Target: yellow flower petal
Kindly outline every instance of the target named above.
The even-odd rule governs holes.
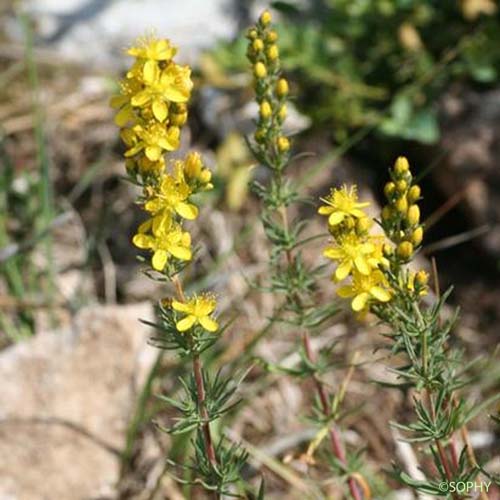
[[[152,227],[153,233],[157,234],[158,233],[162,231],[164,231],[168,228],[172,221],[170,214],[164,212],[159,215],[154,217],[152,220]]]
[[[155,117],[159,122],[163,122],[167,117],[168,113],[168,109],[166,104],[164,101],[157,99],[156,98],[153,102],[152,107],[153,114]]]
[[[193,315],[189,315],[176,323],[177,330],[180,332],[183,332],[189,329],[193,326],[196,321],[196,317]]]
[[[180,246],[179,246],[174,245],[169,248],[170,253],[175,257],[181,260],[185,260],[186,261],[191,260],[192,254],[190,249]]]
[[[115,95],[110,98],[109,104],[111,108],[120,108],[128,102],[128,97],[123,95]]]
[[[361,252],[364,253],[371,253],[375,251],[375,246],[371,243],[363,243],[360,247]]]
[[[320,206],[318,210],[318,214],[324,215],[328,215],[332,213],[334,209],[332,208],[334,207],[326,206]]]
[[[150,100],[150,94],[145,91],[140,91],[131,98],[131,105],[137,107],[142,107],[148,104]]]
[[[138,228],[138,233],[145,233],[149,231],[151,229],[152,225],[152,219],[149,219],[142,223],[141,223],[139,227]]]
[[[196,218],[198,214],[198,209],[195,205],[187,203],[181,202],[177,204],[175,208],[177,213],[182,217],[189,220],[192,220]]]
[[[160,159],[162,151],[160,147],[156,146],[150,146],[145,148],[145,152],[148,159],[152,161],[157,161]]]
[[[330,259],[335,260],[341,259],[343,254],[341,250],[337,248],[327,247],[323,252],[323,256]]]
[[[337,211],[338,212],[334,212],[329,216],[328,223],[333,226],[338,224],[342,222],[344,220],[345,216],[345,214]]]
[[[354,295],[353,290],[351,286],[342,286],[337,289],[337,295],[342,298],[349,298],[353,296]]]
[[[116,125],[119,127],[122,127],[126,125],[134,116],[131,107],[127,105],[128,106],[125,106],[121,109],[119,111],[116,115],[114,120]]]
[[[358,294],[353,300],[351,306],[352,304],[352,309],[357,312],[361,311],[365,308],[367,303],[370,296],[367,292],[365,292]]]
[[[370,294],[379,301],[382,302],[387,302],[389,301],[391,297],[388,291],[383,289],[383,288],[376,286],[375,286],[370,289]]]
[[[164,149],[168,151],[172,151],[178,148],[179,144],[179,134],[175,132],[170,132],[167,137],[161,137],[158,141],[158,145],[162,147]]]
[[[182,246],[188,247],[191,246],[191,236],[189,232],[184,232],[181,237],[180,241]]]
[[[347,277],[351,271],[352,269],[352,261],[348,260],[347,260],[343,262],[336,268],[335,275],[336,280],[341,281]]]
[[[154,252],[152,260],[152,265],[155,270],[159,271],[163,271],[167,262],[168,255],[166,251],[164,250],[158,250]]]
[[[177,311],[182,312],[188,312],[192,309],[191,308],[189,305],[189,304],[177,301],[178,300],[173,300],[172,303],[172,308]]]
[[[132,241],[135,246],[141,249],[148,249],[152,247],[153,242],[153,238],[150,236],[143,234],[139,233],[134,236]]]
[[[131,157],[135,155],[143,149],[143,144],[140,143],[125,151],[124,155],[126,158]]]
[[[349,210],[349,214],[355,217],[360,218],[365,217],[366,215],[363,211],[355,208]],[[359,203],[358,205],[360,205]]]
[[[218,328],[218,323],[212,319],[208,316],[203,316],[199,318],[199,322],[204,329],[210,332],[215,332]]]
[[[144,64],[143,73],[143,77],[144,81],[148,84],[150,84],[154,83],[157,79],[159,75],[159,69],[156,61],[150,60],[149,60]]]
[[[369,275],[371,270],[366,260],[363,255],[359,255],[355,258],[354,262],[357,269],[361,274],[365,275]]]

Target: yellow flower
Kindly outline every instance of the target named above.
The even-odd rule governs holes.
[[[171,213],[176,213],[185,219],[192,220],[196,218],[198,214],[198,210],[196,206],[186,201],[191,193],[191,191],[188,185],[183,181],[179,181],[169,174],[163,174],[160,179],[159,186],[149,193],[144,208],[149,212],[156,216],[165,217],[170,218]]]
[[[143,85],[136,79],[127,79],[120,82],[120,94],[112,96],[110,100],[110,106],[115,109],[119,110],[115,117],[115,122],[117,126],[121,127],[125,126],[128,122],[134,121],[136,117],[132,106],[130,102],[133,95],[140,91]]]
[[[331,226],[339,225],[346,217],[351,216],[357,218],[365,217],[365,213],[361,209],[369,206],[369,202],[358,203],[357,190],[356,186],[352,186],[348,189],[345,185],[339,189],[332,189],[331,194],[321,200],[327,205],[319,207],[318,213],[322,215],[329,215],[328,222]]]
[[[135,126],[131,130],[126,132],[131,138],[128,142],[133,142],[133,146],[125,152],[125,157],[131,157],[144,150],[147,158],[151,161],[159,161],[164,150],[171,151],[177,149],[179,145],[180,131],[178,127],[172,127],[166,128],[162,125],[158,123],[152,123],[145,125],[139,124]],[[128,146],[129,144],[127,141],[123,140]]]
[[[275,91],[277,95],[279,98],[283,98],[287,96],[289,91],[289,86],[287,80],[283,78],[280,78],[277,82],[276,84]]]
[[[372,253],[368,257],[368,263],[373,269],[377,269],[379,266],[385,269],[389,268],[390,263],[384,254],[384,247],[386,244],[386,239],[382,236],[378,235],[376,236],[371,236],[370,240],[373,245],[374,249]]]
[[[340,261],[335,273],[335,278],[338,282],[344,279],[355,269],[360,273],[368,276],[372,270],[368,261],[367,256],[376,250],[373,244],[362,240],[354,233],[348,233],[339,240],[336,246],[326,248],[324,252],[324,256],[333,260]]]
[[[353,298],[351,305],[352,309],[357,312],[368,310],[371,302],[388,302],[391,298],[390,292],[387,289],[387,283],[382,271],[376,270],[367,275],[365,275],[355,271],[353,274],[353,281],[351,285],[343,286],[337,290],[337,294],[343,298]]]
[[[141,249],[147,249],[153,252],[152,261],[153,268],[158,271],[163,271],[167,263],[170,256],[186,261],[191,260],[192,256],[191,247],[191,237],[188,232],[184,232],[180,226],[173,223],[160,220],[149,219],[138,227],[138,232],[133,238],[134,245]]]
[[[415,290],[415,285],[418,285],[419,289],[419,296],[425,296],[428,292],[427,288],[428,276],[425,271],[420,271],[417,273],[412,271],[408,274],[406,286],[409,291],[414,292]]]
[[[196,324],[200,324],[204,329],[210,332],[215,332],[218,328],[218,323],[212,318],[210,316],[216,308],[216,301],[214,297],[210,295],[193,296],[186,302],[180,302],[176,300],[172,300],[172,308],[177,311],[186,314],[186,316],[176,323],[177,331],[182,332],[187,331]]]
[[[205,191],[213,188],[213,184],[211,182],[212,174],[210,170],[204,166],[200,154],[196,152],[189,152],[183,161],[177,161],[175,164],[175,169],[179,172],[178,176],[182,174],[189,182],[198,182]]]
[[[154,116],[158,121],[164,122],[168,115],[168,104],[171,102],[179,103],[188,102],[193,85],[193,83],[190,77],[191,71],[188,66],[182,67],[176,64],[172,63],[162,70],[155,61],[149,61],[145,63],[143,70],[143,76],[144,88],[131,97],[131,106],[143,108],[150,105]]]
[[[177,50],[174,46],[171,45],[169,39],[158,39],[153,36],[148,36],[137,39],[138,46],[132,47],[127,50],[127,54],[137,58],[154,61],[168,61],[176,54]]]

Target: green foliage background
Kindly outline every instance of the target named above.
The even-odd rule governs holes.
[[[454,1],[446,0],[316,0],[299,7],[299,2],[274,2],[272,6],[281,12],[282,19],[279,24],[280,46],[284,70],[299,87],[292,93],[297,96],[299,108],[312,118],[315,126],[328,128],[338,141],[344,140],[352,129],[369,126],[384,135],[433,144],[439,137],[436,103],[440,95],[454,83],[461,82],[483,87],[498,84],[500,71],[500,18],[494,2],[475,0]],[[215,60],[227,71],[243,71],[246,67],[244,38],[240,38],[233,43],[219,45],[214,54]]]

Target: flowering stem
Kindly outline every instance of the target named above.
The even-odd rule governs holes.
[[[346,465],[346,459],[344,450],[341,444],[341,439],[338,430],[332,423],[329,427],[329,433],[332,450],[340,462],[344,465]],[[328,403],[328,399],[324,385],[321,382],[315,375],[313,378],[321,404],[324,415],[328,418],[330,415],[330,408]],[[314,358],[308,333],[304,331],[302,338],[304,349],[309,362],[314,363]],[[355,500],[361,500],[361,495],[355,481],[352,477],[349,477],[348,482],[350,493]]]
[[[332,423],[329,427],[329,433],[332,450],[339,461],[346,466],[346,458],[344,450],[341,443],[341,438],[337,428]],[[326,390],[322,382],[316,376],[312,376],[320,400],[323,413],[327,419],[330,415],[330,407],[328,402],[328,398]],[[314,364],[314,357],[308,332],[304,331],[302,335],[302,341],[305,353],[310,362]],[[348,480],[349,489],[354,500],[361,500],[361,496],[355,480],[350,476]],[[288,216],[286,207],[282,206],[280,210],[286,234],[289,230]],[[288,265],[291,266],[294,259],[291,251],[288,248],[285,253]],[[291,298],[300,304],[300,297],[296,294]]]
[[[205,399],[205,391],[202,373],[202,368],[199,353],[193,353],[193,371],[197,390],[198,406],[202,422],[202,428],[204,440],[208,458],[213,467],[217,464],[215,451],[210,431],[209,416],[206,408]],[[172,279],[178,298],[184,303],[186,300],[181,281],[176,274]]]

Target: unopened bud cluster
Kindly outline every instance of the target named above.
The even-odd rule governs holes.
[[[421,197],[421,191],[419,186],[413,183],[413,178],[408,161],[405,157],[399,157],[389,172],[391,180],[384,186],[384,192],[387,202],[382,211],[382,225],[388,237],[394,242],[396,255],[402,264],[410,261],[416,249],[421,245],[423,237],[423,228],[420,222],[420,209],[417,203]]]
[[[248,59],[252,65],[254,78],[254,87],[259,108],[257,124],[257,128],[254,137],[258,149],[270,149],[273,156],[278,159],[290,150],[290,140],[282,133],[282,126],[287,114],[286,104],[289,88],[287,80],[281,76],[279,50],[277,45],[278,35],[271,25],[271,15],[268,11],[264,11],[256,25],[248,30],[247,37],[249,41],[247,53]],[[275,161],[278,166],[285,162]]]

